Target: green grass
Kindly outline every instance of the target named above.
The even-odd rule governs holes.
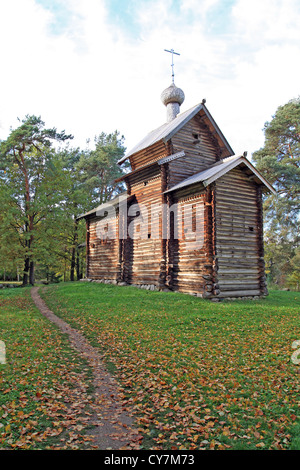
[[[229,301],[216,304],[183,294],[144,291],[131,287],[122,287],[92,283],[67,283],[43,288],[43,296],[52,310],[84,334],[90,342],[104,353],[107,362],[122,385],[124,398],[136,414],[137,423],[143,436],[142,448],[163,449],[300,449],[299,402],[299,366],[291,362],[292,342],[300,339],[300,293],[273,291],[267,299],[259,301]]]
[[[29,287],[24,289],[8,289],[0,291],[0,340],[4,341],[6,346],[6,364],[0,364],[0,449],[68,449],[85,448],[86,437],[80,432],[86,425],[86,412],[89,407],[89,396],[91,380],[91,373],[85,362],[71,348],[67,339],[55,326],[44,318],[35,307],[31,299]]]

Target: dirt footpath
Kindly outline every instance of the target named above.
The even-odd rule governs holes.
[[[68,334],[71,345],[89,362],[92,369],[94,380],[94,406],[95,412],[91,419],[92,429],[88,434],[93,440],[91,447],[102,450],[109,449],[139,449],[138,442],[139,438],[137,430],[133,428],[134,423],[133,419],[124,408],[119,397],[119,387],[117,381],[108,372],[103,363],[102,358],[98,350],[90,345],[84,336],[50,311],[45,303],[38,294],[38,287],[31,288],[31,295],[34,302],[43,315],[58,326],[62,332]]]

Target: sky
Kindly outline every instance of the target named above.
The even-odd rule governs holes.
[[[249,156],[264,145],[263,123],[271,120],[277,108],[300,95],[300,0],[48,0],[0,0],[0,39],[1,63],[0,86],[0,139],[4,140],[27,114],[41,116],[47,128],[54,127],[74,136],[71,147],[92,148],[94,137],[102,132],[109,133],[118,130],[125,138],[125,146],[129,152],[147,133],[166,122],[166,109],[160,99],[161,92],[171,84],[171,55],[163,50],[172,48],[181,55],[174,55],[175,84],[185,92],[185,100],[181,107],[182,112],[206,99],[206,105],[237,156],[247,150]]]

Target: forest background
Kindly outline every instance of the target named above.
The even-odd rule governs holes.
[[[86,149],[72,148],[72,135],[67,135],[65,131],[59,132],[55,128],[47,129],[41,117],[27,115],[16,129],[12,129],[7,139],[0,142],[0,281],[20,281],[25,285],[41,281],[46,283],[79,280],[85,276],[85,240],[86,232],[84,220],[77,221],[78,216],[107,201],[124,191],[124,186],[114,181],[129,169],[126,165],[119,166],[117,162],[125,154],[124,137],[116,130],[110,134],[102,133],[95,136],[93,150],[88,140]],[[279,107],[271,120],[264,125],[265,145],[252,154],[252,162],[276,190],[276,195],[267,194],[264,199],[264,225],[266,270],[269,286],[273,288],[300,290],[300,235],[299,230],[300,212],[300,96]]]

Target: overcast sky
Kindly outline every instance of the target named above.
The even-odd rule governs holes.
[[[125,144],[128,151],[150,131],[166,121],[166,110],[160,99],[161,92],[171,84],[171,55],[163,50],[172,48],[181,54],[175,57],[175,84],[183,89],[186,98],[180,109],[184,111],[206,98],[206,105],[236,154],[248,151],[248,156],[264,144],[263,126],[276,112],[277,107],[300,95],[300,0],[46,0],[0,0],[0,33],[1,56],[0,93],[0,139],[6,139],[10,128],[18,125],[17,117],[22,119],[27,114],[34,114],[42,117],[48,127],[53,127],[75,135],[71,146],[86,148],[86,141],[103,131],[108,133],[117,130],[125,136]]]

